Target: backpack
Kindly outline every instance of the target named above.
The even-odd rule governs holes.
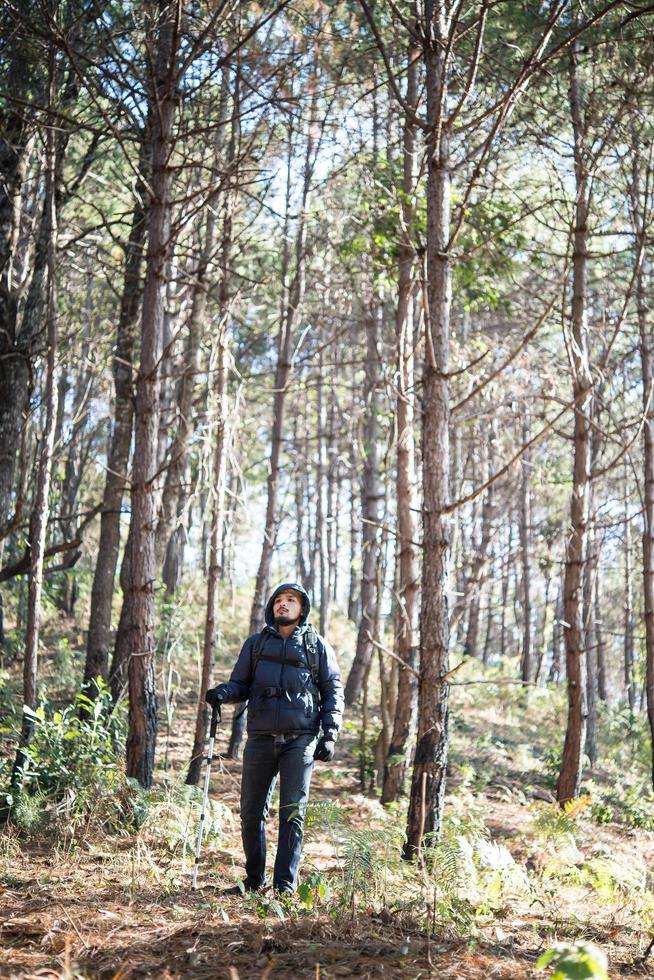
[[[317,688],[319,679],[319,664],[318,635],[313,625],[309,624],[303,635],[303,639],[307,660],[313,683]],[[281,664],[280,658],[268,656],[262,652],[268,632],[265,627],[257,636],[251,652],[251,677],[253,678],[259,661],[262,659]],[[290,660],[282,661],[293,666],[304,666],[303,662]]]

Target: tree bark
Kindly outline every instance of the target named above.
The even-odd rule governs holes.
[[[171,156],[176,109],[179,99],[177,88],[177,59],[179,3],[159,0],[150,101],[150,123],[152,143],[152,192],[148,220],[148,244],[141,329],[141,356],[136,388],[134,458],[132,476],[132,509],[129,542],[129,580],[124,598],[126,627],[123,661],[127,663],[129,691],[129,721],[126,757],[126,773],[147,788],[151,787],[157,734],[157,700],[154,668],[155,638],[154,588],[156,579],[155,543],[156,519],[155,479],[157,468],[160,380],[164,314],[165,275],[170,246],[171,200]]]
[[[469,611],[464,652],[467,656],[479,657],[478,647],[480,611],[485,567],[488,561],[494,511],[494,488],[492,484],[483,496],[481,507],[481,528],[479,540],[472,549],[473,553],[470,572],[465,583],[463,602],[468,604]],[[489,477],[494,467],[495,430],[492,423],[482,443],[482,447],[488,447],[488,456],[481,469],[485,480]]]
[[[634,625],[631,550],[631,526],[626,497],[625,502],[624,565],[625,584],[624,593],[624,641],[623,645],[624,667],[624,680],[628,703],[633,713],[636,706],[636,689],[634,671]]]
[[[588,533],[588,547],[589,551],[584,567],[583,595],[584,613],[583,617],[587,667],[586,681],[587,715],[585,750],[592,768],[597,760],[597,723],[598,677],[597,634],[594,603],[595,581],[597,570],[596,539],[595,528]]]
[[[597,649],[597,670],[598,696],[600,700],[607,703],[609,695],[606,655],[606,647],[603,616],[604,600],[602,586],[601,554],[599,541],[597,537],[597,556],[593,598],[594,610],[594,619]]]
[[[316,384],[317,459],[315,501],[315,528],[318,562],[320,600],[319,605],[319,630],[323,637],[326,633],[330,605],[329,586],[329,568],[327,542],[327,507],[326,494],[327,462],[327,408],[323,391],[324,371],[322,349],[318,358],[318,376]]]
[[[134,207],[130,232],[125,249],[125,262],[122,293],[112,365],[114,384],[114,402],[113,423],[103,498],[97,558],[93,579],[84,676],[84,683],[87,693],[93,694],[92,681],[99,676],[104,680],[108,679],[111,642],[111,613],[114,584],[120,546],[120,519],[127,477],[133,420],[133,386],[132,371],[136,330],[141,300],[141,273],[146,224],[146,190],[142,180],[138,180],[134,190]],[[142,148],[139,170],[142,175],[147,164],[145,152]]]
[[[227,365],[229,356],[227,326],[229,311],[229,273],[232,242],[233,196],[228,186],[225,191],[221,252],[222,275],[220,281],[218,300],[222,318],[218,339],[218,359],[215,388],[216,406],[216,431],[213,461],[213,496],[207,581],[207,602],[204,631],[202,668],[193,747],[186,781],[187,785],[197,785],[200,777],[208,717],[208,711],[204,696],[211,683],[216,641],[218,585],[221,577],[225,510],[224,504],[229,441],[227,391]],[[233,100],[231,132],[226,158],[227,167],[230,168],[236,156],[239,131],[240,93],[240,79],[237,73]],[[229,73],[225,68],[223,80],[224,99],[220,118],[222,131],[226,122]]]
[[[44,208],[44,226],[46,245],[46,320],[47,342],[43,406],[44,420],[36,481],[36,489],[29,533],[30,559],[27,614],[23,671],[23,703],[34,711],[37,701],[37,678],[43,566],[49,508],[49,501],[57,401],[56,365],[58,337],[56,275],[57,237],[58,233],[56,200],[56,122],[54,114],[56,99],[56,49],[51,39],[49,49],[49,77],[48,122],[46,133],[46,182]],[[18,749],[12,774],[12,786],[20,788],[24,766],[27,758],[25,752],[31,738],[34,724],[32,719],[24,713]]]
[[[523,634],[520,667],[520,678],[525,685],[530,682],[532,674],[532,640],[531,569],[530,555],[531,537],[531,506],[530,483],[530,454],[526,451],[521,462],[520,501],[520,521],[519,525],[522,575]],[[529,439],[529,423],[526,414],[523,420],[523,430],[522,434],[523,444],[527,443]]]
[[[583,606],[582,597],[590,482],[589,411],[592,382],[589,365],[587,327],[587,309],[588,223],[590,195],[585,149],[584,112],[578,69],[578,42],[573,41],[570,51],[570,102],[574,139],[575,190],[576,195],[573,243],[572,304],[570,351],[574,404],[573,483],[570,506],[570,530],[566,551],[564,582],[565,641],[568,697],[568,719],[560,773],[557,786],[557,800],[562,803],[579,796],[587,715],[586,682],[586,654],[582,615]]]
[[[375,296],[366,321],[366,356],[365,369],[366,411],[363,439],[363,474],[361,487],[362,509],[360,611],[355,654],[345,687],[345,705],[352,705],[360,696],[364,677],[371,662],[373,646],[370,638],[374,635],[375,605],[377,596],[376,583],[376,570],[379,559],[380,505],[384,495],[380,483],[380,383],[382,366],[380,353],[381,333],[381,307]]]
[[[350,485],[349,513],[350,517],[350,532],[349,536],[350,546],[349,575],[348,602],[348,619],[355,624],[358,620],[360,611],[360,577],[359,573],[360,537],[360,528],[358,517],[357,482],[352,478]],[[351,473],[355,472],[354,460],[352,457],[350,468]]]
[[[449,668],[449,630],[447,600],[449,521],[443,510],[449,503],[449,386],[447,377],[449,360],[451,289],[450,222],[451,194],[449,131],[444,115],[447,101],[446,65],[448,30],[442,5],[426,0],[424,55],[426,71],[427,121],[430,128],[427,144],[427,200],[426,281],[427,292],[426,353],[423,380],[422,415],[423,489],[423,546],[419,698],[417,742],[407,822],[407,838],[403,853],[406,858],[415,857],[425,833],[440,833],[443,810],[449,738],[448,721],[448,684],[445,678]]]
[[[632,215],[640,259],[636,272],[636,300],[639,331],[639,344],[642,380],[644,425],[643,432],[644,511],[642,545],[643,563],[643,597],[645,628],[645,652],[646,656],[645,687],[648,720],[650,731],[652,755],[652,783],[654,787],[654,354],[652,350],[652,331],[650,317],[649,295],[651,288],[651,275],[649,257],[646,246],[648,230],[643,219],[640,182],[639,155],[634,153],[632,192]],[[654,171],[648,167],[647,184],[650,189]]]
[[[214,659],[217,623],[217,602],[221,565],[220,559],[223,528],[226,462],[228,441],[227,418],[227,348],[225,323],[221,330],[218,342],[218,362],[216,376],[216,438],[213,461],[213,498],[207,582],[207,601],[203,645],[203,659],[193,747],[186,781],[187,785],[196,785],[200,779],[208,715],[207,705],[204,700],[205,691],[211,686],[211,676]],[[224,286],[220,288],[225,305],[221,308],[226,311],[227,295],[226,281]],[[228,267],[225,262],[223,269]]]
[[[215,191],[207,200],[205,208],[206,220],[200,254],[193,275],[193,287],[182,375],[180,379],[177,406],[177,424],[169,455],[169,459],[162,496],[155,545],[157,567],[161,566],[172,535],[178,526],[184,511],[188,494],[186,484],[189,452],[193,430],[193,407],[196,379],[199,372],[201,345],[204,328],[207,303],[210,288],[207,275],[214,249],[216,222],[216,205],[220,191]],[[219,117],[214,146],[214,163],[212,178],[215,183],[218,177],[218,162],[223,151],[228,89],[225,82],[221,87]]]
[[[385,804],[398,800],[403,792],[416,728],[418,643],[419,557],[416,543],[417,531],[414,514],[417,508],[414,426],[414,341],[413,307],[411,302],[414,253],[412,234],[414,219],[412,200],[414,189],[415,149],[415,127],[409,119],[405,119],[403,137],[403,171],[398,269],[398,299],[396,313],[397,394],[396,399],[397,428],[396,473],[398,575],[395,650],[403,665],[398,672],[398,687],[392,733],[385,763],[381,801]],[[417,103],[417,50],[410,44],[407,55],[407,78],[406,101],[411,107]]]

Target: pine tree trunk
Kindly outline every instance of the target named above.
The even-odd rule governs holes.
[[[103,498],[97,557],[93,580],[84,674],[84,684],[88,693],[93,694],[91,682],[99,676],[106,681],[108,677],[111,642],[111,615],[113,591],[120,544],[120,527],[121,511],[127,478],[133,419],[133,396],[132,367],[136,329],[141,299],[141,273],[146,224],[145,189],[143,182],[139,179],[134,192],[134,207],[130,234],[125,250],[125,263],[122,293],[112,365],[114,384],[114,402],[113,423]],[[141,153],[140,168],[142,174],[146,163],[145,153]]]
[[[350,545],[348,602],[348,619],[355,624],[358,620],[360,609],[360,577],[358,573],[359,562],[358,557],[360,552],[359,543],[360,537],[358,517],[358,506],[356,487],[356,481],[352,479],[350,485],[349,513],[350,517],[350,533],[349,537]],[[349,471],[355,472],[353,462]]]
[[[587,702],[587,716],[585,752],[589,759],[591,768],[595,765],[597,758],[597,725],[598,673],[597,636],[593,598],[594,594],[597,556],[596,551],[596,536],[593,528],[587,535],[588,553],[584,567],[583,598],[584,612],[583,616],[587,666],[586,688]]]
[[[204,699],[205,693],[211,685],[211,677],[214,660],[217,622],[217,604],[222,534],[223,529],[225,475],[228,440],[227,423],[227,357],[226,328],[224,324],[219,339],[218,365],[216,375],[216,438],[213,461],[213,498],[207,582],[207,602],[204,633],[202,670],[192,754],[186,781],[187,785],[197,785],[200,778],[208,716],[208,710]],[[229,263],[223,260],[223,280],[221,286],[221,308],[225,313],[228,303],[226,272]],[[224,238],[223,259],[229,257],[229,237]]]
[[[608,685],[604,621],[602,611],[604,607],[604,598],[602,592],[601,553],[598,539],[597,548],[597,558],[593,600],[594,606],[594,616],[597,650],[597,670],[598,698],[605,703],[608,701]]]
[[[403,133],[403,174],[398,271],[398,300],[396,314],[397,400],[397,449],[396,478],[398,575],[395,650],[403,664],[398,673],[398,687],[392,735],[386,759],[381,800],[384,804],[398,800],[404,791],[417,720],[417,698],[419,566],[415,512],[417,507],[414,426],[414,356],[415,338],[411,297],[414,248],[411,234],[414,221],[412,197],[414,191],[415,147],[415,126],[406,118]],[[417,100],[417,50],[410,44],[407,54],[407,104],[414,106]]]
[[[562,648],[563,642],[563,632],[562,621],[564,614],[563,587],[560,583],[555,606],[555,615],[552,627],[552,660],[547,679],[549,683],[559,684],[561,677]]]
[[[550,616],[549,607],[549,600],[551,584],[551,566],[548,562],[544,570],[544,587],[543,610],[539,634],[540,641],[539,646],[538,660],[534,677],[534,683],[538,684],[541,676],[542,668],[548,646],[548,637]]]
[[[181,522],[188,497],[187,478],[189,451],[194,428],[193,409],[196,379],[199,372],[202,337],[204,332],[207,303],[211,287],[208,274],[211,259],[213,254],[216,228],[216,208],[220,192],[216,191],[208,197],[204,210],[206,219],[198,261],[193,271],[193,286],[183,370],[179,386],[176,429],[170,450],[159,514],[155,546],[157,567],[161,565]],[[212,169],[212,181],[216,182],[223,152],[229,90],[227,70],[222,79],[214,146],[214,165]],[[171,574],[169,569],[167,587],[169,595],[175,591],[177,577]]]
[[[482,654],[482,662],[486,667],[490,662],[493,644],[495,637],[495,617],[494,613],[495,607],[495,578],[493,572],[495,561],[494,554],[491,554],[490,564],[491,566],[491,575],[486,596],[487,606],[487,611],[484,644]]]
[[[323,389],[324,368],[322,350],[318,359],[318,375],[316,390],[317,454],[315,504],[315,530],[318,560],[319,582],[319,630],[323,637],[326,633],[329,609],[329,568],[327,548],[326,495],[327,450],[326,443],[327,412]]]
[[[381,342],[381,308],[375,296],[372,308],[366,318],[366,345],[365,386],[367,397],[363,442],[363,474],[361,487],[362,509],[360,611],[355,654],[345,686],[345,704],[351,706],[360,696],[364,677],[371,662],[373,647],[371,639],[374,629],[376,595],[376,570],[379,559],[380,513],[380,503],[383,498],[383,491],[380,484],[380,394],[381,362],[379,346]]]
[[[469,607],[468,622],[464,651],[465,655],[479,657],[478,644],[480,611],[484,571],[488,559],[494,511],[494,488],[492,484],[484,494],[481,509],[481,528],[479,540],[473,551],[470,573],[466,582],[464,602],[468,602]],[[482,468],[483,479],[487,479],[494,468],[495,431],[492,425],[483,440],[483,446],[488,449],[486,462]]]
[[[532,638],[531,621],[532,617],[531,596],[531,573],[530,552],[531,520],[530,475],[530,455],[527,451],[523,456],[520,488],[520,520],[519,524],[522,576],[522,585],[523,635],[520,668],[520,676],[523,684],[527,684],[531,681],[532,669]],[[529,424],[526,415],[523,422],[522,440],[525,445],[529,439]]]
[[[504,661],[508,654],[507,645],[507,625],[506,620],[508,605],[509,588],[513,541],[513,524],[509,513],[506,550],[502,564],[501,608],[500,631],[500,660]]]
[[[57,401],[56,367],[58,339],[56,273],[57,239],[58,232],[56,201],[56,120],[53,114],[56,102],[56,53],[52,40],[49,47],[49,72],[48,121],[46,132],[46,182],[44,208],[44,225],[46,246],[46,319],[47,341],[43,405],[44,421],[38,463],[34,504],[30,522],[29,537],[30,558],[27,614],[23,671],[23,703],[33,710],[37,707],[37,672],[44,556],[47,528]],[[11,778],[13,788],[20,789],[23,769],[27,758],[25,752],[33,732],[33,720],[24,713],[18,749]]]
[[[171,200],[171,154],[176,107],[179,100],[176,65],[178,36],[175,28],[177,4],[159,0],[150,107],[150,121],[152,144],[152,192],[148,220],[148,245],[141,328],[141,355],[136,387],[134,457],[132,475],[132,509],[129,542],[129,578],[124,599],[126,631],[124,635],[125,648],[121,659],[128,665],[129,711],[126,757],[126,773],[147,788],[151,787],[157,734],[157,705],[154,664],[156,642],[154,592],[156,577],[155,543],[157,508],[154,482],[157,469],[160,402],[160,365],[162,353],[166,272],[170,246]]]
[[[426,356],[424,368],[422,406],[423,485],[423,546],[419,697],[417,741],[407,822],[407,839],[403,853],[408,859],[416,855],[425,833],[440,833],[443,810],[449,738],[448,719],[448,683],[443,679],[449,668],[449,630],[446,592],[447,586],[449,542],[449,518],[442,512],[449,502],[449,393],[448,379],[451,290],[451,263],[449,249],[451,192],[449,132],[443,120],[447,98],[444,67],[448,36],[443,8],[428,0],[425,6],[425,31],[424,52],[426,71],[427,122],[430,128],[427,146],[427,199],[426,280],[427,289]]]
[[[636,704],[636,689],[634,671],[634,624],[632,570],[631,555],[631,525],[627,506],[628,496],[625,500],[624,564],[625,585],[624,594],[624,643],[623,647],[624,663],[624,676],[625,688],[630,709],[634,711]]]
[[[589,367],[586,306],[587,296],[589,188],[584,141],[583,105],[578,70],[578,43],[574,41],[570,51],[570,103],[574,136],[575,189],[576,196],[573,247],[573,287],[570,350],[574,404],[573,481],[570,508],[570,529],[565,557],[564,598],[565,640],[568,695],[568,717],[561,769],[557,786],[557,798],[560,804],[578,796],[580,791],[587,713],[586,688],[586,657],[582,613],[582,596],[590,483],[589,405],[592,382]]]
[[[644,511],[642,544],[643,560],[643,597],[645,628],[645,650],[646,656],[645,689],[652,755],[652,782],[654,786],[654,354],[652,350],[652,329],[649,302],[652,287],[650,265],[645,243],[648,230],[643,220],[640,193],[639,156],[634,154],[632,197],[633,218],[641,259],[636,272],[636,299],[639,330],[644,422],[643,430],[644,468]],[[653,173],[649,168],[646,176],[650,187]]]
[[[22,107],[13,113],[9,105],[3,106],[3,132],[0,138],[0,562],[2,558],[2,542],[10,524],[17,453],[21,440],[29,380],[29,367],[18,333],[18,314],[19,292],[15,286],[15,265],[22,210],[22,193],[29,156],[31,127],[29,117]],[[12,80],[21,75],[18,64],[4,66]]]

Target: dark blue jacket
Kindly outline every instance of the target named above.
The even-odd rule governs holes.
[[[266,605],[264,635],[255,672],[252,677],[253,651],[259,634],[251,635],[244,643],[228,683],[221,685],[226,703],[249,702],[247,728],[249,734],[318,732],[321,726],[324,733],[336,736],[341,726],[344,701],[340,673],[333,649],[320,635],[316,633],[319,667],[317,687],[312,678],[304,640],[311,600],[305,590],[296,583],[284,583],[274,590]],[[290,587],[304,596],[304,605],[299,624],[288,638],[284,639],[275,627],[272,609],[275,596]]]

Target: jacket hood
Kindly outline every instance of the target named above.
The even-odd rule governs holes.
[[[284,591],[291,589],[299,593],[303,596],[303,607],[298,626],[303,628],[311,610],[311,604],[309,596],[306,590],[299,584],[295,582],[286,582],[279,585],[270,596],[266,605],[265,612],[265,622],[268,627],[274,628],[275,624],[273,613],[273,604],[277,595]]]

